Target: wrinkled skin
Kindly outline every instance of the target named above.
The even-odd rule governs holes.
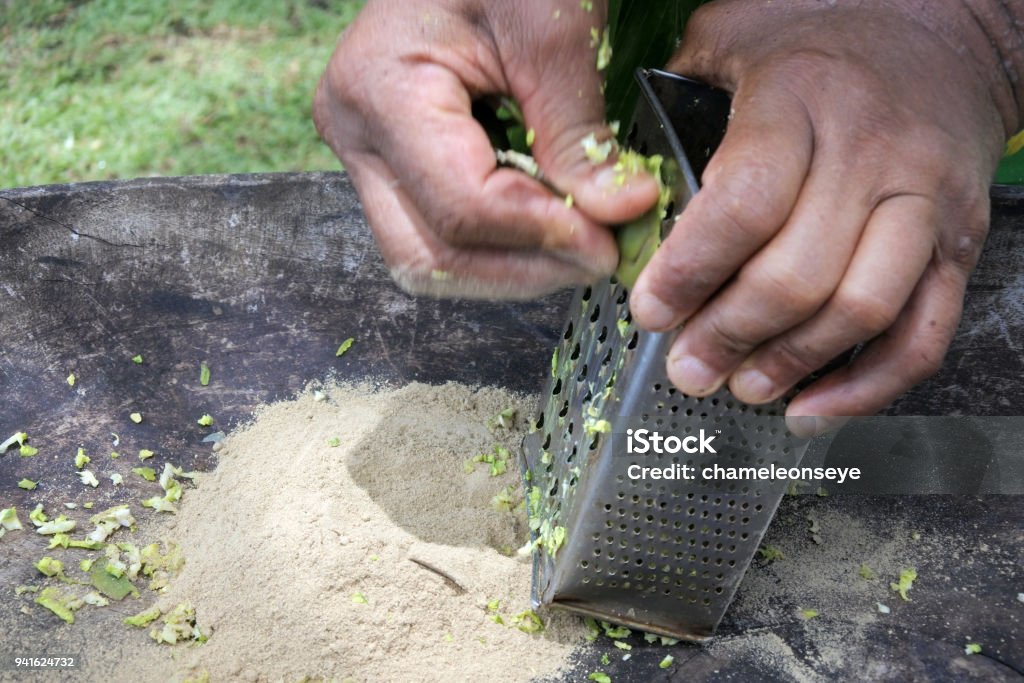
[[[381,252],[399,283],[409,290],[474,296],[527,298],[610,274],[617,264],[617,248],[608,226],[635,217],[656,201],[657,186],[650,177],[631,178],[622,188],[615,183],[612,160],[596,166],[587,160],[579,140],[593,132],[601,141],[612,136],[604,122],[603,96],[589,29],[605,24],[598,2],[592,14],[569,2],[556,21],[547,2],[542,11],[524,12],[520,3],[417,0],[400,3],[370,0],[342,39],[323,77],[313,105],[318,131],[344,163],[358,191]],[[495,154],[485,133],[470,113],[472,100],[487,94],[507,94],[518,100],[527,124],[536,131],[533,152],[547,179],[562,193],[574,196],[572,208],[539,182],[516,170],[495,167]]]
[[[988,186],[1007,136],[1020,124],[1020,105],[1009,82],[1015,64],[1005,63],[964,17],[967,0],[939,0],[924,19],[913,14],[914,2],[763,3],[750,0],[717,0],[696,13],[669,68],[732,90],[734,111],[726,137],[702,178],[703,187],[635,285],[630,304],[639,325],[658,332],[683,326],[668,357],[669,376],[686,393],[705,396],[726,383],[740,399],[758,404],[779,397],[805,376],[856,344],[870,342],[852,365],[824,377],[791,401],[789,416],[861,415],[875,412],[939,368],[958,323],[967,279],[976,263],[989,226]],[[402,285],[414,291],[483,296],[530,296],[611,273],[617,257],[610,226],[637,216],[656,200],[653,180],[640,175],[618,188],[607,167],[586,161],[579,141],[590,132],[609,137],[589,31],[603,22],[603,4],[595,1],[592,15],[567,1],[555,21],[552,3],[420,0],[401,4],[371,0],[335,51],[315,98],[316,126],[352,176],[385,259]],[[542,184],[514,170],[495,168],[493,150],[469,112],[472,99],[495,92],[514,96],[537,135],[533,153],[551,184],[576,200],[571,208]],[[1007,50],[1020,34],[1006,30]]]

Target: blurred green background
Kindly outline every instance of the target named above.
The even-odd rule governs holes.
[[[311,95],[339,34],[364,4],[360,0],[0,0],[0,187],[160,175],[337,169],[341,166],[317,136],[311,120]]]
[[[147,176],[339,169],[340,164],[316,136],[310,114],[312,92],[340,31],[354,18],[364,0],[0,0],[0,187]],[[632,62],[659,63],[669,52],[686,14],[699,0],[611,1],[616,54],[609,77],[609,93],[630,93]],[[1024,152],[1002,167],[999,181],[1024,182]],[[628,98],[611,97],[612,118],[622,119],[631,105]],[[620,22],[632,30],[615,31]]]

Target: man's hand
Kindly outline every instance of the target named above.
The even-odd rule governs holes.
[[[995,30],[1017,62],[1001,57],[979,28],[992,19],[971,2],[762,2],[719,0],[702,8],[690,21],[683,44],[669,68],[734,91],[734,109],[727,135],[703,176],[703,186],[641,276],[631,295],[631,309],[640,326],[666,331],[686,322],[668,357],[669,378],[686,394],[707,395],[726,383],[740,400],[759,404],[781,396],[803,377],[859,343],[872,340],[851,366],[833,373],[799,394],[789,406],[790,416],[870,415],[937,370],[958,324],[966,283],[982,248],[989,222],[988,188],[1006,138],[1020,124],[1014,70],[1024,58],[1011,22]]]
[[[612,273],[617,263],[616,244],[608,226],[639,215],[656,201],[657,188],[652,178],[638,175],[620,187],[611,168],[615,157],[597,166],[587,159],[580,140],[593,132],[600,141],[613,136],[604,122],[604,102],[591,31],[605,26],[605,2],[594,2],[590,12],[577,3],[525,3],[514,0],[371,0],[340,41],[315,96],[314,115],[318,131],[347,167],[384,257],[400,285],[411,291],[486,297],[529,297]],[[521,171],[496,167],[495,154],[483,129],[470,114],[473,100],[488,95],[508,95],[519,103],[527,126],[534,129],[533,153],[548,182],[574,202],[568,202]]]

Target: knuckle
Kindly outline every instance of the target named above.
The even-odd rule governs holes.
[[[722,34],[721,27],[723,23],[723,13],[717,3],[706,3],[696,8],[687,20],[685,28],[686,36],[684,44],[692,42],[702,43],[709,39],[717,42]]]
[[[709,167],[704,190],[708,197],[706,201],[714,216],[734,231],[740,239],[762,242],[776,232],[788,213],[789,207],[780,193],[772,191],[780,171],[775,165],[757,160],[745,166],[741,172],[732,172],[719,168]]]
[[[770,359],[771,366],[778,369],[773,373],[790,381],[794,381],[811,373],[826,361],[809,345],[798,345],[791,339],[783,337],[775,341],[768,350],[766,354]]]
[[[945,258],[960,269],[969,272],[975,267],[980,257],[988,234],[989,224],[987,205],[985,211],[970,210],[964,218],[964,222],[946,239],[941,240],[941,249]]]
[[[955,332],[958,322],[958,315],[954,317],[943,321],[932,319],[927,322],[925,327],[917,337],[918,341],[910,346],[907,350],[906,362],[902,366],[909,387],[936,374],[942,367],[952,338]]]
[[[947,345],[943,342],[933,342],[922,345],[914,351],[914,355],[908,364],[908,378],[913,385],[934,375],[941,369],[947,350]]]
[[[902,309],[898,302],[881,296],[867,287],[847,285],[840,288],[834,296],[834,307],[846,324],[864,337],[874,336],[891,327],[898,317]]]
[[[737,329],[725,319],[719,316],[715,316],[707,321],[707,330],[712,344],[720,354],[735,357],[747,354],[757,343]]]
[[[763,266],[749,278],[755,291],[763,292],[766,299],[777,303],[788,312],[800,315],[806,315],[818,310],[827,299],[831,292],[825,285],[808,274],[797,265],[776,263],[769,266]]]
[[[468,245],[478,241],[478,232],[476,222],[467,211],[461,211],[449,206],[445,206],[442,211],[438,212],[432,221],[435,234],[445,243],[453,246]]]

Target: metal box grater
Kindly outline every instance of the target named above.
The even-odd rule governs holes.
[[[707,466],[792,467],[798,464],[808,443],[786,430],[783,403],[754,407],[741,403],[724,389],[704,399],[678,393],[666,376],[665,359],[674,335],[639,331],[631,322],[626,288],[612,280],[576,291],[562,338],[555,351],[539,417],[523,442],[524,474],[535,544],[532,597],[535,606],[550,605],[653,633],[697,642],[711,636],[731,600],[789,483],[783,480],[630,479],[630,466]],[[637,73],[643,93],[626,143],[644,154],[662,154],[664,178],[674,193],[663,230],[697,190],[696,179],[723,136],[730,104],[724,93],[670,74],[651,70]],[[627,455],[625,430],[645,428],[679,436],[713,434],[715,454]],[[685,154],[675,128],[686,132]]]

